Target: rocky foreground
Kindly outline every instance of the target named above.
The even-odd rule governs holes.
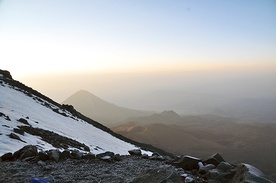
[[[13,153],[7,153],[1,156],[0,167],[0,183],[21,182],[41,183],[64,182],[98,182],[102,182],[143,183],[147,182],[154,183],[163,183],[168,182],[181,183],[185,182],[190,183],[228,183],[249,182],[272,183],[257,169],[247,164],[233,165],[227,162],[217,153],[205,161],[201,159],[189,156],[169,157],[164,157],[156,153],[151,156],[141,154],[139,149],[129,151],[130,155],[126,156],[122,156],[110,152],[106,152],[101,154],[95,155],[91,153],[84,153],[77,150],[65,150],[62,152],[56,149],[47,151],[38,151],[36,146],[28,145]]]

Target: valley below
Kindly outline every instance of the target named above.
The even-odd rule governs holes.
[[[182,154],[191,155],[203,158],[207,157],[211,154],[218,152],[224,156],[226,160],[232,163],[248,162],[254,166],[259,168],[274,180],[276,180],[276,173],[275,175],[276,165],[275,155],[276,151],[276,141],[275,137],[276,129],[276,124],[272,123],[243,123],[233,118],[227,118],[211,115],[187,116],[177,118],[176,114],[167,111],[167,116],[163,114],[156,114],[151,116],[134,119],[130,122],[118,125],[112,128],[113,131],[133,140],[144,143],[148,143],[152,145],[174,154]],[[169,114],[171,114],[171,121],[166,123],[164,119],[170,119]]]

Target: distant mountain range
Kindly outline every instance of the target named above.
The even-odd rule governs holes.
[[[80,90],[66,99],[63,103],[64,104],[68,104],[73,105],[76,110],[80,111],[85,115],[94,120],[99,121],[103,124],[107,126],[113,126],[119,122],[121,122],[130,118],[136,117],[145,116],[152,114],[153,112],[139,110],[124,108],[108,102],[84,90]]]
[[[85,91],[80,91],[67,99],[64,103],[68,103],[73,105],[84,114],[100,121],[104,124],[110,126],[113,131],[133,140],[143,143],[148,143],[165,150],[174,154],[191,154],[200,157],[205,157],[215,152],[221,152],[230,162],[248,162],[255,166],[259,167],[269,175],[276,178],[274,171],[276,163],[274,159],[274,155],[276,144],[275,136],[276,132],[276,124],[270,123],[249,123],[248,120],[243,121],[240,119],[209,114],[201,115],[191,115],[181,116],[174,111],[170,110],[164,111],[160,113],[153,113],[142,111],[133,110],[117,106],[101,99]],[[239,109],[232,109],[239,112]],[[264,151],[259,149],[268,149]],[[256,106],[258,109],[260,106]]]

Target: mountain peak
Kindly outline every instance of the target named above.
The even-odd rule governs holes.
[[[85,115],[97,121],[99,121],[108,126],[112,126],[119,122],[121,122],[129,118],[141,116],[145,116],[151,114],[150,112],[132,109],[121,107],[106,101],[89,92],[85,90],[79,90],[79,91],[67,98],[63,103],[73,105],[76,109]]]
[[[161,111],[160,115],[165,116],[175,116],[180,117],[176,112],[172,110],[167,110],[169,111],[166,110],[162,112]]]

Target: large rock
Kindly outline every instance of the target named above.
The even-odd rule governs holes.
[[[214,169],[209,170],[207,176],[210,180],[222,182],[229,182],[233,177],[236,172],[236,168],[235,166],[228,163],[229,162],[223,162],[223,161]],[[213,164],[208,164],[211,165]]]
[[[58,162],[60,159],[60,151],[56,149],[52,149],[54,150],[49,150],[47,153],[49,157],[50,160],[55,160],[53,161]]]
[[[254,167],[250,165],[246,164],[239,164],[237,167],[237,171],[230,182],[231,183],[252,183],[273,183],[273,182],[266,178],[264,174],[261,171]]]
[[[28,145],[26,146],[25,146],[14,153],[13,157],[15,158],[13,159],[23,159],[36,156],[38,155],[37,147],[33,145]]]
[[[83,155],[82,158],[85,159],[95,159],[96,158],[95,154],[94,154],[90,152],[88,153]]]
[[[132,149],[134,150],[130,150],[128,151],[130,155],[137,156],[141,156],[142,154],[141,150],[139,149]]]
[[[108,152],[101,153],[96,155],[97,160],[98,159],[102,159],[103,157],[110,156],[112,158],[113,158],[115,154],[113,152],[107,151]]]
[[[18,121],[24,124],[29,125],[30,125],[26,119],[22,118],[21,117]]]
[[[13,155],[10,151],[9,153],[7,153],[1,156],[1,160],[4,161],[11,161],[13,159]]]
[[[65,160],[71,158],[71,154],[70,150],[66,149],[64,151],[60,153],[60,158],[61,160]]]
[[[108,152],[101,153],[96,155],[96,158],[101,160],[109,162],[113,162],[115,154],[113,152],[107,151]]]
[[[147,182],[154,183],[176,183],[183,183],[180,176],[173,166],[167,165],[162,165],[154,169],[149,169],[144,172],[143,172],[137,177],[130,182],[131,183],[143,183]]]
[[[71,158],[80,160],[81,158],[82,160],[83,153],[82,153],[78,150],[73,150],[71,153]]]
[[[48,154],[44,151],[40,151],[38,154],[39,160],[44,161],[48,160],[49,158]]]
[[[220,164],[221,162],[225,162],[225,161],[222,156],[218,153],[215,154],[211,156],[211,157],[204,161],[204,164],[212,164],[216,166]]]
[[[181,156],[179,159],[172,163],[175,165],[183,169],[188,171],[197,170],[199,169],[199,167],[198,163],[201,162],[201,159],[190,156]]]

